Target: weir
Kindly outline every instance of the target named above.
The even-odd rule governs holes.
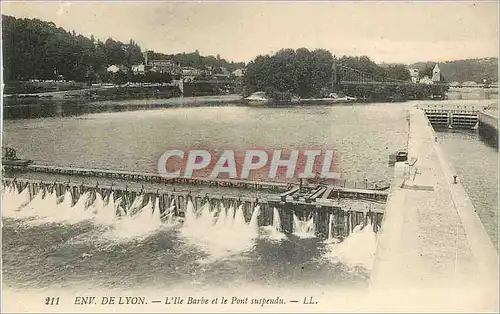
[[[194,211],[200,211],[206,204],[212,209],[220,209],[215,215],[221,215],[220,208],[241,208],[245,222],[250,223],[257,207],[259,207],[257,226],[270,226],[286,234],[306,232],[313,236],[343,238],[348,236],[357,225],[370,223],[374,231],[377,231],[383,217],[383,204],[376,201],[376,197],[384,199],[384,191],[374,191],[373,200],[353,199],[340,199],[344,195],[356,195],[355,191],[349,190],[345,191],[331,187],[326,187],[322,189],[324,193],[314,192],[315,196],[307,192],[290,193],[291,196],[282,197],[278,194],[263,194],[256,197],[217,192],[205,193],[205,191],[178,191],[174,189],[124,186],[36,180],[24,178],[2,178],[5,189],[14,188],[18,195],[24,193],[31,202],[37,195],[42,198],[52,194],[57,198],[65,198],[68,192],[71,197],[70,206],[74,206],[82,196],[90,197],[92,201],[106,202],[110,199],[117,200],[116,206],[120,206],[124,210],[133,208],[137,210],[144,207],[149,203],[156,204],[152,210],[159,210],[158,219],[164,220],[174,218],[182,222],[188,217],[187,209],[191,205]],[[370,191],[360,190],[356,194],[368,194]],[[118,209],[115,214],[120,216]]]
[[[441,147],[423,110],[411,110],[408,150],[408,158],[416,161],[412,164],[405,162],[396,163],[395,171],[388,198],[382,227],[379,233],[373,272],[370,279],[371,289],[397,288],[402,289],[454,289],[458,287],[465,287],[483,293],[485,305],[498,307],[498,254],[459,179],[454,179],[456,173]]]

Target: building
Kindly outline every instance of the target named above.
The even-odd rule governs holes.
[[[122,72],[126,72],[126,67],[119,65],[112,65],[107,68],[107,72],[114,73],[116,73],[120,71]]]
[[[207,76],[211,76],[213,73],[213,66],[207,65],[205,65],[205,73]]]
[[[132,70],[134,74],[144,74],[146,71],[146,66],[144,64],[140,64],[138,65],[134,65],[132,66]]]
[[[238,69],[234,71],[233,70],[232,75],[234,75],[236,77],[241,77],[245,74],[244,73],[243,69]]]
[[[198,68],[188,67],[182,67],[182,75],[185,76],[194,76],[201,75],[201,70],[197,69]]]
[[[419,80],[419,83],[424,84],[432,84],[435,82],[432,79],[427,76],[425,76]]]
[[[180,74],[182,73],[181,67],[177,64],[175,63],[171,60],[148,60],[148,61],[146,65],[148,70],[161,73]]]
[[[419,70],[415,68],[411,68],[410,70],[409,68],[409,72],[412,82],[414,83],[418,83],[419,79]]]
[[[440,82],[441,80],[441,75],[440,70],[438,64],[436,64],[433,70],[432,81],[435,82]]]

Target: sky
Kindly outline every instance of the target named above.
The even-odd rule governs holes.
[[[109,37],[124,42],[134,39],[143,49],[166,53],[193,52],[198,49],[201,55],[219,55],[227,60],[248,62],[258,55],[273,53],[282,48],[327,49],[337,56],[346,55],[366,55],[376,62],[401,63],[407,64],[419,61],[443,61],[472,58],[498,57],[498,1],[468,2],[464,1],[448,2],[374,2],[306,1],[244,2],[123,2],[119,1],[99,2],[40,2],[2,2],[2,14],[18,17],[36,18],[52,22],[65,29],[104,40]]]

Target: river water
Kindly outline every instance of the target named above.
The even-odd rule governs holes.
[[[302,234],[285,236],[270,228],[245,232],[249,222],[233,220],[230,227],[221,226],[216,230],[200,229],[200,225],[158,227],[153,230],[127,230],[117,237],[108,237],[109,230],[120,227],[116,222],[98,224],[84,220],[68,221],[51,212],[43,219],[29,215],[21,219],[4,211],[3,246],[3,266],[4,284],[16,287],[41,286],[66,286],[83,283],[106,287],[226,286],[253,284],[280,286],[366,286],[376,243],[376,235],[369,232],[354,234],[340,245]],[[15,148],[22,157],[32,159],[37,163],[51,165],[155,172],[158,158],[166,149],[200,147],[214,150],[260,148],[270,149],[318,147],[335,150],[337,166],[345,180],[360,182],[366,179],[371,182],[389,181],[393,171],[388,165],[388,154],[406,147],[407,133],[406,112],[414,103],[395,103],[329,107],[321,106],[285,108],[254,108],[235,106],[196,108],[176,108],[127,112],[89,114],[76,117],[59,117],[4,121],[4,145]],[[498,152],[480,141],[474,132],[440,132],[440,137],[493,241],[497,243]],[[484,102],[460,100],[465,103],[480,106]],[[456,101],[436,103],[455,105]],[[423,106],[431,102],[418,102]]]

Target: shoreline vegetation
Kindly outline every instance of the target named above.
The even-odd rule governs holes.
[[[401,64],[377,64],[365,56],[337,56],[324,49],[282,49],[271,55],[259,55],[247,64],[240,62],[229,62],[219,56],[202,56],[197,52],[168,55],[152,51],[145,51],[132,39],[127,44],[108,38],[105,42],[64,30],[53,23],[34,19],[20,19],[2,15],[4,70],[4,115],[6,119],[33,117],[47,109],[47,114],[86,113],[99,108],[103,110],[132,110],[146,108],[213,105],[230,102],[240,105],[261,105],[273,107],[303,105],[335,105],[378,102],[404,102],[410,100],[445,99],[449,88],[448,84],[413,84],[407,65]],[[385,84],[342,84],[347,78],[341,78],[339,67],[348,68],[369,78],[369,82],[402,82],[398,85]],[[245,98],[257,92],[263,92],[265,102],[250,104]],[[148,59],[170,64],[171,68],[160,70],[148,64]],[[420,73],[422,77],[432,75],[432,64],[428,64]],[[441,76],[440,83],[446,83],[448,78]],[[142,71],[136,69],[142,66]]]

